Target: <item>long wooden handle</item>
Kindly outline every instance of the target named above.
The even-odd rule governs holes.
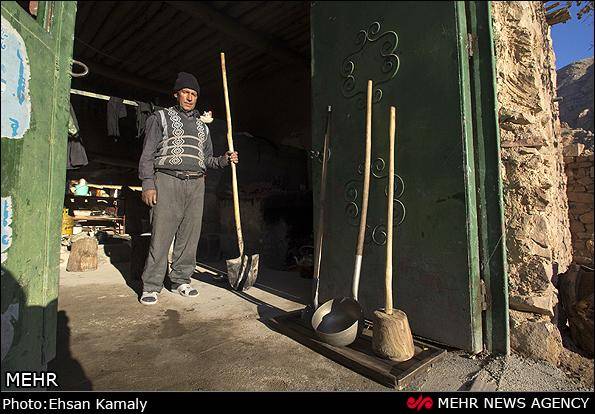
[[[238,246],[241,258],[244,251],[244,247],[241,224],[237,178],[236,166],[234,162],[231,162],[232,180],[232,186],[234,209],[235,222],[238,240]],[[225,57],[225,53],[220,53],[224,93],[226,109],[227,127],[227,136],[229,151],[234,152],[231,117],[229,99],[226,70]]]
[[[369,80],[367,86],[366,128],[365,160],[364,165],[364,178],[362,194],[362,208],[358,238],[356,252],[356,258],[354,272],[352,291],[353,298],[357,300],[363,250],[366,226],[368,206],[370,178],[371,160],[371,148],[372,142],[371,138],[372,122],[372,95],[373,85],[372,80]]]
[[[313,279],[314,277],[313,296],[312,304],[314,309],[318,309],[318,285],[319,281],[321,260],[324,229],[324,219],[326,203],[326,183],[328,160],[328,149],[330,144],[331,124],[331,114],[332,108],[328,105],[327,112],[327,121],[324,139],[322,168],[321,177],[321,182],[319,202],[319,211],[318,226]]]
[[[396,122],[396,108],[391,106],[390,111],[389,144],[389,163],[387,196],[388,200],[387,235],[385,286],[385,292],[386,296],[385,305],[385,312],[390,315],[393,314],[393,302],[392,289],[393,265],[392,261],[393,245],[393,210],[394,188],[394,170],[395,158],[394,154]]]

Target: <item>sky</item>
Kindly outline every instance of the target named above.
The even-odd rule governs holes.
[[[580,20],[576,17],[577,7],[573,5],[571,9],[572,18],[566,22],[557,24],[551,27],[551,33],[553,40],[553,44],[556,55],[556,67],[559,69],[571,63],[594,55],[594,31],[593,14],[587,17],[583,16]]]

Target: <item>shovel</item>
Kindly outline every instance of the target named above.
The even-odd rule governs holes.
[[[320,270],[324,229],[324,216],[326,201],[326,182],[328,158],[328,152],[330,137],[331,113],[331,106],[328,106],[327,113],[327,118],[326,129],[324,139],[322,168],[321,175],[318,228],[314,268],[312,292],[312,303],[302,310],[302,321],[310,323],[312,317],[318,306],[318,293]]]
[[[255,254],[249,256],[244,254],[244,244],[241,226],[236,166],[234,162],[231,162],[233,199],[234,207],[234,212],[239,252],[239,257],[226,260],[228,280],[233,289],[242,291],[247,290],[254,285],[258,272],[259,255]],[[226,110],[227,124],[227,136],[229,151],[234,152],[233,140],[228,88],[227,81],[225,59],[225,53],[220,53]]]
[[[363,330],[363,309],[357,300],[365,234],[369,195],[371,160],[371,133],[372,111],[372,81],[369,79],[367,93],[366,126],[366,138],[364,172],[364,178],[362,196],[362,211],[357,244],[352,286],[352,297],[335,298],[326,302],[317,309],[312,318],[311,324],[318,337],[324,342],[336,346],[346,346],[352,343]]]

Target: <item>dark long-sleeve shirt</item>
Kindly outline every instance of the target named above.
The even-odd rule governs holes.
[[[146,125],[144,146],[139,163],[139,177],[142,181],[142,187],[143,191],[155,189],[155,181],[156,158],[161,154],[158,154],[158,149],[164,140],[176,140],[176,128],[179,122],[185,125],[191,125],[196,123],[199,113],[195,110],[187,112],[177,106],[165,111],[165,116],[163,117],[157,112],[151,115],[147,120]],[[205,125],[206,135],[205,139],[186,139],[185,146],[202,145],[198,153],[202,155],[201,159],[192,164],[192,168],[188,168],[188,170],[205,173],[205,168],[221,168],[226,167],[229,163],[227,156],[223,155],[218,157],[213,157],[213,148],[209,130]],[[180,170],[180,168],[174,165],[170,165],[166,164],[157,166],[161,169],[169,169]],[[184,166],[195,157],[188,156],[184,161]],[[173,123],[167,121],[166,116],[175,119]],[[182,131],[186,133],[180,138],[184,138],[189,131]],[[176,121],[176,115],[180,117],[180,121]],[[166,126],[163,125],[163,119],[166,119]],[[170,136],[173,131],[174,135]],[[204,164],[199,161],[204,161]]]

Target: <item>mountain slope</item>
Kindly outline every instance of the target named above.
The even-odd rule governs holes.
[[[593,57],[574,62],[557,71],[558,86],[557,91],[558,95],[564,99],[559,103],[560,112],[560,119],[574,129],[580,128],[594,132],[594,113],[593,102],[594,98]]]

